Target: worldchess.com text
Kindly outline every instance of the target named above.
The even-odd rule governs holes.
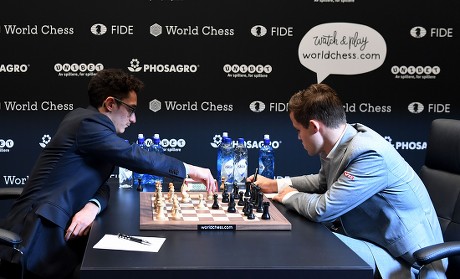
[[[339,60],[380,60],[382,56],[378,53],[363,53],[359,54],[355,53],[351,53],[336,51],[332,51],[328,50],[330,51],[313,52],[309,53],[303,53],[302,55],[304,59],[311,59],[315,60],[316,59],[320,60],[324,59]]]
[[[236,225],[198,225],[198,230],[234,230],[236,229]]]

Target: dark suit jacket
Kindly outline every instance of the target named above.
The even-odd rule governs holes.
[[[103,210],[107,205],[109,197],[109,188],[106,182],[116,165],[120,166],[142,173],[149,173],[183,180],[187,174],[183,163],[177,159],[161,154],[144,150],[135,145],[131,145],[118,136],[114,126],[110,119],[91,106],[86,109],[79,108],[69,113],[61,123],[56,133],[40,155],[25,186],[22,194],[14,204],[3,227],[22,235],[24,248],[24,257],[27,270],[48,278],[62,278],[71,273],[80,259],[74,247],[79,241],[71,240],[66,242],[64,238],[66,228],[70,223],[72,216],[82,208],[90,199],[95,198],[99,201]],[[14,262],[19,261],[19,254],[0,245],[0,255],[2,259]]]

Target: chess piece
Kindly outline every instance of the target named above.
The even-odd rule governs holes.
[[[173,204],[172,208],[171,215],[174,220],[180,220],[182,219],[182,215],[180,211],[180,207],[179,202],[176,195],[174,195],[173,198]]]
[[[269,213],[269,209],[270,203],[268,202],[263,202],[263,212],[261,218],[261,219],[265,220],[269,220],[271,217]]]
[[[219,209],[218,198],[218,194],[214,194],[213,196],[214,202],[212,206],[212,209]]]
[[[228,203],[229,201],[229,193],[226,191],[225,190],[222,194],[222,202],[224,203]]]
[[[244,195],[243,191],[240,191],[239,194],[239,199],[238,204],[239,206],[243,206],[244,204],[244,200],[243,195]]]
[[[136,189],[138,191],[142,192],[143,191],[143,187],[141,183],[142,181],[142,180],[140,177],[138,180],[138,185]]]
[[[221,179],[221,183],[220,188],[222,191],[224,190],[225,186],[226,177],[222,177]]]
[[[228,204],[227,212],[231,213],[235,213],[236,212],[234,196],[234,192],[230,193],[230,198]]]
[[[233,190],[234,198],[237,199],[239,198],[238,191],[239,193],[239,188],[237,182],[234,182],[233,186]]]
[[[258,193],[257,205],[256,212],[261,213],[263,212],[263,193],[261,192]]]
[[[154,219],[159,220],[165,220],[166,218],[164,208],[164,203],[163,205],[160,201],[157,205],[157,209],[156,218]]]
[[[171,181],[169,184],[168,200],[171,202],[173,201],[174,193],[174,185]]]
[[[250,196],[250,192],[251,184],[252,182],[245,181],[247,182],[245,182],[246,190],[244,194],[245,197],[249,197]]]
[[[212,191],[208,191],[207,194],[207,199],[210,201],[212,201],[214,198],[213,192]]]
[[[196,208],[198,209],[202,209],[207,207],[206,202],[204,199],[203,194],[199,194],[198,199],[199,197],[199,201],[198,204]]]
[[[191,201],[190,196],[187,191],[189,190],[188,185],[184,182],[181,187],[182,202],[187,203]]]
[[[247,218],[250,220],[255,219],[255,215],[253,211],[253,205],[252,203],[248,203],[248,209]]]

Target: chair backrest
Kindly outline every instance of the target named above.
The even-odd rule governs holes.
[[[425,162],[420,171],[420,176],[426,186],[436,210],[439,221],[442,229],[445,242],[450,241],[460,241],[460,120],[450,119],[436,119],[432,121],[429,135]],[[460,256],[449,258],[449,265],[447,275],[450,278],[460,278]]]

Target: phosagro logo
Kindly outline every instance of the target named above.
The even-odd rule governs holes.
[[[264,145],[264,141],[262,140],[258,141],[254,140],[246,140],[245,143],[246,148],[251,149],[255,149],[259,148]],[[209,144],[214,148],[218,148],[222,141],[222,136],[218,134],[217,134],[213,136],[213,141]],[[278,149],[283,141],[272,140],[271,143],[273,149]],[[235,146],[238,144],[238,141],[233,141],[232,145]]]
[[[31,65],[21,64],[0,64],[0,73],[4,72],[9,73],[23,73],[27,72],[30,66]]]
[[[51,141],[51,136],[47,134],[44,134],[42,138],[42,142],[39,143],[39,145],[43,148],[45,148],[47,144]]]
[[[198,71],[199,65],[193,64],[144,64],[142,67],[138,59],[131,59],[129,68],[127,67],[129,71],[134,72],[139,72],[143,71],[145,73],[195,73]]]
[[[1,139],[0,137],[0,153],[5,153],[10,151],[10,150],[14,145],[14,141],[11,139]]]

